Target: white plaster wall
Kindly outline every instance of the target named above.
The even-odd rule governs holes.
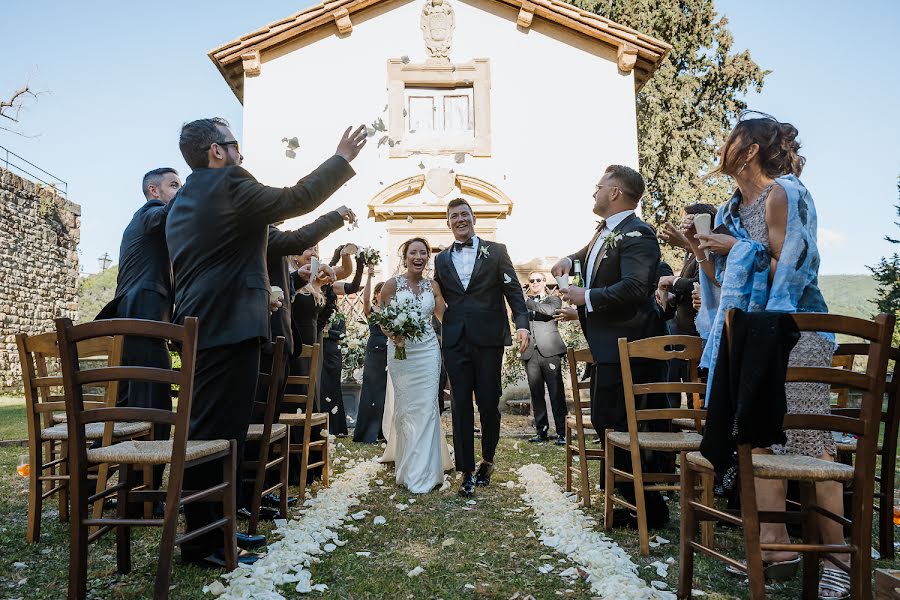
[[[591,213],[593,187],[607,164],[616,163],[638,166],[633,77],[618,73],[613,50],[535,17],[531,30],[521,30],[515,25],[516,11],[491,0],[452,0],[457,19],[450,59],[463,63],[475,58],[489,57],[492,80],[491,103],[492,157],[466,159],[463,164],[455,164],[452,157],[422,156],[389,159],[387,144],[377,150],[374,137],[353,164],[358,175],[324,205],[327,210],[346,203],[364,218],[367,204],[380,189],[398,180],[423,172],[417,165],[442,166],[489,181],[505,192],[514,202],[512,216],[501,224],[497,240],[508,244],[514,262],[568,253],[585,245],[594,230],[595,218]],[[246,167],[262,182],[272,185],[290,185],[333,153],[342,130],[350,124],[371,123],[379,117],[387,120],[387,59],[407,56],[416,64],[427,58],[419,23],[422,1],[398,1],[361,16],[353,15],[353,32],[348,36],[338,36],[336,28],[264,57],[261,76],[246,79],[242,145]],[[323,242],[322,253],[327,255],[338,243],[351,240],[387,251],[383,224],[370,219],[353,232],[341,231]],[[297,136],[301,145],[294,160],[285,157],[281,138]],[[308,216],[287,223],[293,227],[311,220]]]

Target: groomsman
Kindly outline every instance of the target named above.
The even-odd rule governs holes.
[[[115,296],[94,319],[128,318],[170,322],[174,300],[171,265],[165,238],[165,225],[171,204],[182,184],[176,169],[164,167],[152,170],[144,175],[141,186],[146,201],[134,214],[123,234],[119,254],[119,266]],[[171,410],[172,405],[169,385],[139,381],[126,381],[120,387],[116,405]],[[145,338],[126,338],[123,345],[122,364],[171,369],[170,355],[164,341]],[[155,425],[153,439],[164,440],[169,439],[170,425]],[[161,485],[164,466],[154,467],[154,483],[157,488]]]
[[[465,497],[473,496],[476,486],[488,486],[494,469],[494,456],[499,439],[501,418],[498,406],[501,393],[501,370],[504,347],[512,344],[506,308],[508,304],[517,328],[516,335],[520,353],[526,350],[528,343],[528,321],[523,294],[506,248],[503,244],[481,240],[475,233],[476,218],[468,202],[460,197],[449,201],[447,208],[447,223],[456,241],[435,258],[435,279],[439,284],[448,306],[442,321],[442,354],[452,390],[451,406],[456,469],[464,474],[459,494]],[[473,395],[479,411],[482,439],[482,460],[475,470]]]
[[[349,164],[365,144],[365,128],[348,129],[341,138],[335,155],[292,187],[275,188],[262,185],[241,167],[242,157],[238,143],[225,120],[212,117],[183,125],[179,144],[183,157],[192,170],[167,220],[166,232],[175,278],[175,323],[182,323],[185,316],[198,316],[199,328],[190,435],[192,439],[233,439],[238,442],[237,461],[241,461],[259,369],[261,344],[270,338],[270,311],[281,303],[270,303],[270,288],[265,259],[270,224],[309,212],[317,207],[355,174]],[[214,530],[182,545],[182,560],[212,567],[223,563],[221,532]],[[192,532],[219,518],[220,504],[196,501],[185,508],[186,529]],[[206,465],[185,472],[185,489],[199,489],[221,481],[221,469]],[[252,562],[252,557],[241,557],[241,562]]]
[[[546,294],[546,278],[542,272],[532,272],[529,276],[529,282],[526,292],[526,307],[528,311],[531,338],[532,342],[520,357],[524,364],[529,384],[534,418],[537,434],[528,441],[537,443],[549,441],[549,425],[545,395],[545,385],[550,398],[550,403],[553,414],[556,434],[555,444],[565,446],[565,423],[567,410],[561,368],[561,357],[566,353],[566,345],[559,333],[555,315],[562,307],[562,302],[559,297]]]
[[[575,259],[585,265],[586,287],[569,287],[564,293],[564,298],[577,306],[579,319],[594,360],[591,377],[591,421],[598,434],[608,428],[627,432],[627,424],[617,338],[624,337],[631,341],[658,335],[660,321],[654,299],[661,254],[655,231],[634,213],[645,190],[644,180],[638,172],[626,166],[610,165],[595,187],[593,212],[602,218],[590,243],[579,251],[558,261],[551,271],[554,277],[570,273]],[[665,380],[665,362],[636,360],[631,364],[635,383]],[[668,521],[668,509],[659,492],[647,492],[645,496],[650,527],[660,527]],[[630,470],[630,460],[625,452],[615,452],[614,463],[619,469]],[[627,500],[634,503],[634,492],[632,484],[620,484],[619,490]],[[614,525],[630,524],[634,518],[627,511],[617,513]],[[647,396],[639,400],[647,405],[640,408],[661,408],[658,396]]]

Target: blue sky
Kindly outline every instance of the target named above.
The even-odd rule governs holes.
[[[5,58],[0,74],[0,97],[5,97],[28,79],[35,88],[51,91],[23,113],[21,130],[38,136],[28,139],[0,132],[0,144],[69,182],[70,199],[82,205],[81,258],[85,272],[97,271],[97,257],[107,251],[115,260],[122,230],[142,200],[139,181],[145,171],[161,165],[174,166],[186,177],[188,171],[177,148],[177,133],[182,122],[203,116],[222,115],[241,131],[241,107],[205,53],[215,46],[304,8],[311,2],[279,0],[249,3],[245,1],[121,3],[106,0],[90,2],[17,2],[5,8],[0,27],[0,55]],[[759,65],[771,71],[762,93],[748,98],[751,107],[797,125],[808,162],[803,178],[817,202],[823,260],[821,273],[860,273],[892,249],[882,236],[900,234],[894,223],[900,158],[900,71],[894,59],[900,52],[896,26],[900,19],[900,3],[890,0],[855,3],[852,7],[832,0],[758,1],[719,0],[716,8],[729,18],[737,49],[749,48]]]

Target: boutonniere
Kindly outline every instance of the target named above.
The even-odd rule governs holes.
[[[489,246],[485,245],[481,245],[479,248],[479,256],[482,258],[486,258],[490,256]]]
[[[621,233],[614,232],[610,232],[604,237],[603,244],[609,249],[615,248],[617,244],[623,237]]]

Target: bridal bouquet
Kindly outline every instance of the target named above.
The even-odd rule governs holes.
[[[380,252],[376,249],[371,247],[364,247],[359,250],[359,254],[366,266],[373,266],[379,264],[381,260]]]
[[[395,345],[395,359],[400,360],[406,359],[405,340],[415,341],[427,332],[430,322],[422,316],[417,302],[413,297],[403,298],[395,298],[378,312],[373,312],[370,318],[398,341]]]

